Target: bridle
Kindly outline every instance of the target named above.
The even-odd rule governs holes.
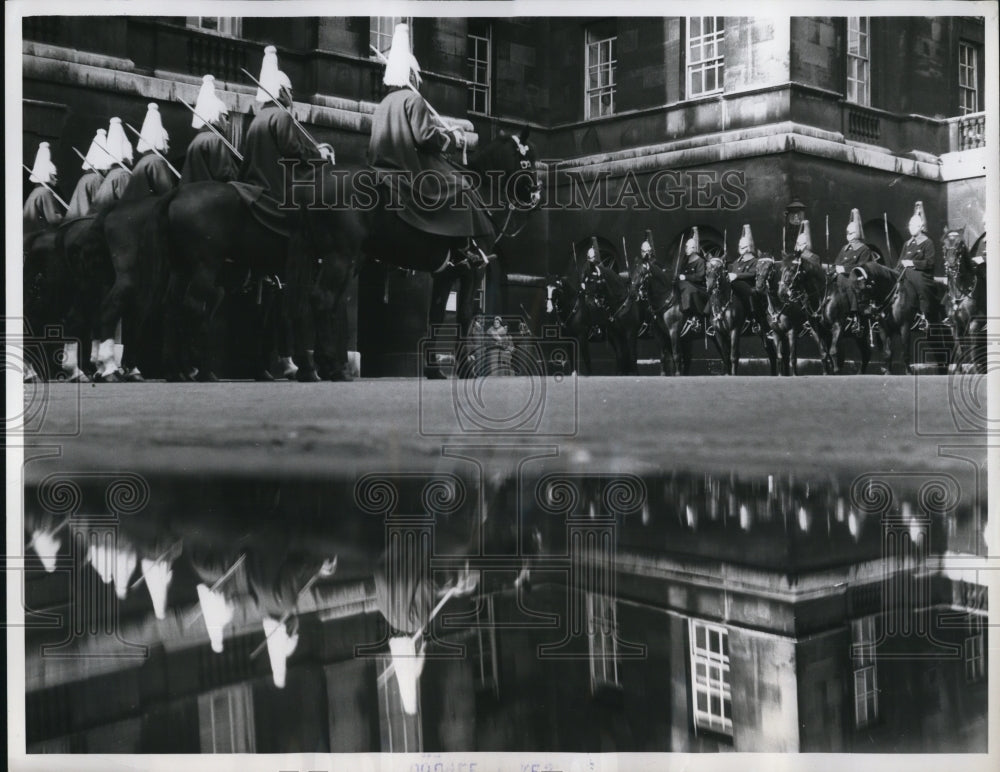
[[[978,276],[973,270],[971,278],[971,286],[963,283],[963,264],[967,254],[967,250],[957,231],[950,231],[945,237],[943,244],[943,259],[948,285],[948,290],[953,302],[957,303],[965,298],[972,298],[978,286]]]
[[[725,275],[726,266],[722,260],[717,258],[712,258],[709,262],[709,266],[708,271],[713,280],[713,285],[709,290],[710,298],[717,303],[722,303],[721,307],[716,311],[719,316],[732,306],[734,291],[731,283]],[[724,303],[722,300],[722,293],[724,285],[728,290],[728,296]]]
[[[520,207],[507,198],[505,217],[503,223],[498,229],[498,235],[493,244],[495,244],[505,237],[513,238],[520,234],[528,223],[528,217],[526,216],[523,223],[512,231],[508,231],[515,211],[520,211],[528,215],[535,211],[541,204],[542,181],[537,177],[537,170],[533,161],[528,157],[530,146],[522,142],[517,134],[511,137],[520,156],[520,169],[513,174],[531,170],[534,177],[534,183],[530,189],[530,204],[526,207]],[[490,212],[489,217],[496,227],[496,220]]]

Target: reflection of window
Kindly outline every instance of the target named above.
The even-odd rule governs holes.
[[[878,716],[877,664],[875,660],[876,616],[872,615],[851,621],[852,637],[852,654],[854,673],[855,722],[858,728],[866,726],[874,722]]]
[[[400,23],[408,23],[410,42],[412,51],[412,28],[409,17],[370,17],[369,38],[369,44],[385,54],[391,47],[395,26]]]
[[[252,694],[248,684],[240,684],[235,686],[213,691],[199,696],[198,700],[201,746],[202,753],[255,753],[255,735]]]
[[[206,31],[214,32],[228,36],[237,37],[241,37],[242,19],[239,17],[194,16],[192,17],[187,17],[187,26]]]
[[[981,632],[965,639],[964,644],[964,659],[966,679],[969,683],[977,682],[982,680],[985,674],[984,643],[984,636]]]
[[[586,42],[586,75],[585,88],[586,94],[585,117],[589,119],[613,114],[616,79],[616,35],[609,35],[593,30],[588,30]]]
[[[846,100],[861,105],[870,105],[870,59],[869,36],[869,17],[849,17],[847,21],[847,89]]]
[[[730,664],[728,646],[728,630],[723,627],[692,620],[689,627],[690,639],[694,725],[696,729],[706,729],[732,735],[733,731],[731,703]]]
[[[467,59],[470,80],[468,112],[485,115],[490,115],[491,57],[491,26],[487,23],[477,23],[470,19],[467,41]]]
[[[690,17],[688,21],[687,96],[692,97],[709,94],[721,91],[723,87],[724,59],[723,51],[724,31],[724,17]]]
[[[978,51],[974,45],[964,42],[960,42],[959,47],[959,110],[962,115],[979,111],[978,82]]]
[[[619,686],[618,664],[616,605],[614,599],[605,594],[587,593],[586,600],[587,627],[590,667],[591,691],[594,692],[603,685]]]

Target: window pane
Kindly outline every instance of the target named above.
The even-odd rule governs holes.
[[[689,33],[692,38],[702,35],[701,28],[701,24],[702,20],[701,17],[692,17],[690,20]]]

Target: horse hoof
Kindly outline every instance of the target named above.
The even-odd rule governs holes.
[[[343,370],[333,370],[328,376],[328,380],[331,382],[354,382],[354,377]]]
[[[266,369],[258,371],[254,376],[254,380],[258,382],[272,382],[275,380],[273,375]]]
[[[447,375],[437,367],[426,367],[424,370],[424,376],[429,380],[447,380]]]
[[[135,371],[130,373],[125,377],[125,381],[131,383],[140,383],[145,382],[146,379],[137,371]]]
[[[102,383],[120,383],[125,381],[117,371],[113,371],[105,374],[96,374],[94,380],[95,382]]]
[[[300,368],[295,375],[295,381],[302,383],[309,383],[318,382],[321,380],[316,371],[310,368]]]
[[[197,375],[194,380],[198,382],[207,383],[215,383],[219,381],[217,377],[211,370],[203,372],[199,371]]]
[[[279,379],[284,379],[292,381],[296,379],[299,368],[288,368],[283,371]]]
[[[78,371],[77,373],[71,375],[64,380],[69,383],[90,383],[91,379],[82,371]]]

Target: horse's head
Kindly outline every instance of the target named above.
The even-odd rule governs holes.
[[[517,134],[500,136],[483,146],[470,160],[469,167],[480,174],[487,184],[500,185],[492,199],[505,206],[525,211],[536,209],[541,202],[541,182],[538,175],[535,150],[528,141],[530,127],[525,125]]]
[[[956,229],[945,229],[941,242],[943,263],[947,274],[951,277],[957,276],[967,268],[968,250],[960,232]]]
[[[854,267],[851,272],[851,282],[859,303],[862,304],[870,302],[874,294],[876,279],[876,274],[873,268],[874,263],[866,263],[868,264]]]
[[[766,292],[769,288],[772,278],[775,261],[773,257],[766,253],[762,252],[756,263],[755,272],[755,290],[760,293]]]

